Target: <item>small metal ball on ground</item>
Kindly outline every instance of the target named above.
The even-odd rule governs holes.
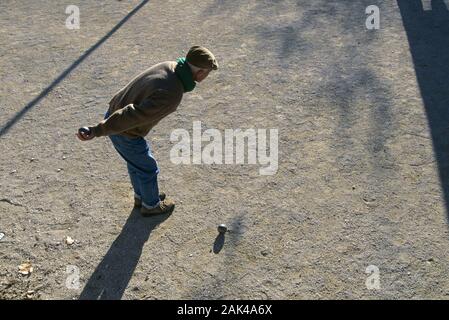
[[[227,232],[227,230],[228,230],[226,225],[224,224],[220,224],[217,229],[219,230],[217,231],[221,234],[223,234]]]

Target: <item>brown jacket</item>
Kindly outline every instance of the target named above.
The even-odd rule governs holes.
[[[96,126],[90,128],[96,137],[118,134],[130,137],[145,137],[149,132],[160,120],[176,110],[181,101],[184,91],[182,83],[175,73],[176,61],[168,61],[157,64],[151,67],[136,77],[127,85],[115,94],[109,104],[109,117],[101,122]]]

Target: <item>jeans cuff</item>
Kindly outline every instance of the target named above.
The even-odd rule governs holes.
[[[148,209],[152,209],[157,207],[158,206],[159,206],[160,201],[158,201],[156,205],[152,206],[147,205],[145,202],[142,202],[142,206],[143,206]]]
[[[135,193],[134,196],[134,198],[136,198],[140,200],[141,200],[141,196]]]

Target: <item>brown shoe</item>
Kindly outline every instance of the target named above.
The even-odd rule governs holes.
[[[137,198],[134,198],[134,207],[139,208],[143,207],[142,206],[142,200]],[[159,198],[161,202],[162,201],[165,200],[166,196],[166,194],[162,192],[159,194]]]
[[[162,214],[171,214],[175,207],[175,203],[172,200],[168,199],[163,199],[165,200],[159,202],[158,206],[154,207],[156,208],[149,209],[144,206],[141,207],[140,211],[143,216],[150,216]]]

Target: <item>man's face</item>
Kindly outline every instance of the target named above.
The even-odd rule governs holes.
[[[209,74],[211,70],[202,70],[198,71],[195,75],[194,80],[197,82],[202,82]]]

